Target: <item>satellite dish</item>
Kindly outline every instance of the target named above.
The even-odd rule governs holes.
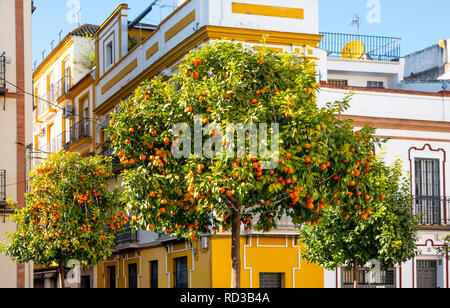
[[[342,58],[347,59],[360,59],[364,56],[365,52],[365,47],[363,43],[359,41],[351,41],[342,48],[341,54]]]

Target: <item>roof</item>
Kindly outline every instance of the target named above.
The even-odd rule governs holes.
[[[35,77],[37,72],[38,72],[44,67],[48,60],[52,58],[57,52],[70,38],[75,36],[80,37],[93,36],[96,31],[98,30],[99,26],[90,24],[85,24],[77,28],[65,36],[58,44],[47,56],[38,66],[34,71],[33,74],[33,80]]]
[[[85,24],[81,26],[69,33],[70,36],[76,36],[85,37],[86,35],[93,36],[95,33],[99,28],[99,26],[90,24]]]

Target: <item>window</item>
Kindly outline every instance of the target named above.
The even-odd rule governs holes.
[[[439,167],[440,161],[437,159],[429,159],[417,158],[415,161],[415,194],[416,198],[415,207],[416,214],[421,215],[421,223],[424,225],[439,225],[441,222],[441,211],[440,188],[440,172]]]
[[[158,288],[158,261],[151,261],[150,264],[150,288]]]
[[[108,284],[107,286],[108,288],[115,289],[116,287],[116,267],[114,266],[109,266],[107,269],[108,280]]]
[[[113,48],[113,44],[111,40],[106,46],[106,68],[107,68],[113,64],[114,62]]]
[[[367,81],[367,87],[372,88],[384,88],[384,83],[381,81]]]
[[[187,257],[181,257],[183,258],[178,258],[174,260],[175,270],[175,288],[181,288],[183,289],[188,288],[188,272],[187,261]]]
[[[71,70],[70,64],[71,64],[69,59],[65,61],[64,66],[65,69],[63,73],[64,74],[63,91],[65,94],[70,89],[72,85]]]
[[[55,153],[56,151],[55,134],[56,136],[55,126],[52,122],[48,127],[47,132],[47,141],[48,145],[47,150],[49,153]]]
[[[137,287],[137,264],[135,263],[128,265],[128,287],[131,289],[136,289]]]
[[[50,73],[47,77],[47,86],[48,90],[47,94],[47,98],[46,98],[48,102],[53,103],[56,99],[56,91],[54,74],[52,73]],[[50,107],[49,105],[48,107]]]
[[[264,288],[267,289],[271,288],[274,289],[279,288],[283,288],[283,280],[284,274],[280,273],[260,273],[260,288]]]
[[[328,79],[328,84],[332,85],[341,86],[348,86],[348,80],[344,80],[330,79],[329,81]]]

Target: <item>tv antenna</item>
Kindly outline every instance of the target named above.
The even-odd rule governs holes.
[[[352,20],[350,24],[351,26],[356,25],[357,27],[357,35],[359,38],[360,30],[360,19],[358,15],[355,15],[355,16]]]

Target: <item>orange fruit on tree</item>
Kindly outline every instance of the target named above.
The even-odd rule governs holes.
[[[289,159],[288,160],[292,158],[292,154],[288,153],[286,153],[285,157],[287,158],[285,159]]]

